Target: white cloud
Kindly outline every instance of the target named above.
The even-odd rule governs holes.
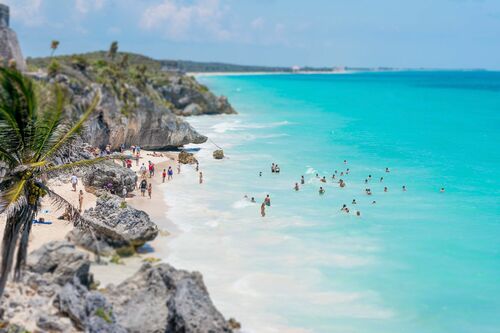
[[[143,29],[150,30],[162,30],[167,37],[178,40],[189,40],[209,37],[221,40],[229,39],[231,35],[229,31],[223,28],[221,22],[225,12],[220,0],[197,0],[189,2],[181,0],[163,0],[160,4],[154,5],[145,9],[141,18],[140,24]]]
[[[262,17],[258,17],[253,20],[250,25],[251,25],[252,28],[256,30],[261,30],[263,28],[265,23],[263,18]]]
[[[105,0],[75,0],[75,7],[78,12],[82,14],[86,14],[90,11],[97,10],[99,10],[104,6]]]
[[[43,0],[3,0],[3,2],[10,7],[11,13],[11,20],[13,16],[15,20],[21,21],[24,25],[31,26],[38,26],[44,23],[44,18],[41,12],[41,7],[43,3]]]

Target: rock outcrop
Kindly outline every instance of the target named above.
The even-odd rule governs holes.
[[[22,71],[26,71],[26,64],[24,59],[22,55],[21,49],[18,41],[16,33],[9,27],[10,16],[10,12],[9,7],[3,4],[0,4],[0,56],[2,57],[3,65],[7,65],[9,61],[14,61],[18,69]]]
[[[213,152],[213,158],[216,159],[223,159],[224,157],[224,153],[222,149],[218,149]]]
[[[93,231],[98,244],[87,228],[83,229],[74,228],[68,235],[69,239],[79,245],[95,253],[99,253],[103,255],[111,255],[115,249],[127,248],[131,247],[136,248],[141,246],[146,242],[155,239],[158,234],[158,227],[153,223],[145,212],[138,210],[126,205],[121,198],[112,195],[104,194],[99,197],[95,207],[85,211],[82,217]]]
[[[194,164],[198,163],[197,159],[194,156],[194,154],[184,151],[181,151],[178,156],[178,159],[179,163],[184,164]]]
[[[216,97],[207,87],[199,83],[192,77],[177,75],[179,76],[172,76],[168,85],[154,86],[164,98],[175,106],[175,113],[182,116],[191,116],[207,114],[235,114],[236,112],[230,104],[225,96]]]
[[[87,190],[93,192],[104,189],[110,190],[117,195],[123,196],[123,188],[127,188],[127,193],[135,191],[137,176],[135,172],[111,161],[107,161],[105,162],[96,164],[84,172],[83,183]]]
[[[132,277],[115,287],[108,288],[105,295],[112,304],[118,322],[131,333],[151,333],[155,332],[188,333],[207,333],[232,332],[228,323],[212,303],[200,273],[178,270],[167,264],[162,264],[155,266],[145,263],[142,268]]]

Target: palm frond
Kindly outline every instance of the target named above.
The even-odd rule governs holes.
[[[22,195],[25,189],[26,181],[21,179],[19,182],[15,182],[10,188],[5,190],[0,193],[0,214],[4,212],[10,208],[15,209],[16,207],[25,203],[25,199]]]
[[[47,168],[44,170],[48,173],[58,172],[70,170],[75,168],[84,167],[90,167],[98,163],[106,161],[110,159],[109,157],[100,157],[96,158],[87,160],[82,160],[75,162],[55,166]]]

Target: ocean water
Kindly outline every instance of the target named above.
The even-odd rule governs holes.
[[[205,181],[201,185],[193,168],[185,166],[178,177],[166,187],[166,199],[171,208],[167,215],[182,231],[170,241],[166,260],[182,268],[201,271],[214,302],[227,317],[233,316],[242,322],[245,332],[331,332],[480,333],[500,332],[500,72],[399,72],[395,73],[359,73],[340,75],[282,75],[199,77],[200,81],[216,92],[227,96],[240,114],[228,116],[208,116],[188,118],[192,125],[211,139],[197,153]],[[347,185],[342,189],[330,178],[336,169],[339,174],[348,168],[350,172],[342,177]],[[211,157],[215,143],[224,149],[228,158],[217,162]],[[268,193],[273,201],[264,219],[260,215],[260,204]],[[297,193],[291,188],[305,175],[306,183]],[[271,162],[280,164],[281,174],[270,173]],[[327,184],[320,183],[315,174],[326,176]],[[340,211],[344,203],[351,209],[350,215]],[[245,199],[245,195],[256,198],[256,205]],[[327,190],[321,197],[317,191],[321,185]],[[364,194],[367,187],[373,191],[371,196]]]

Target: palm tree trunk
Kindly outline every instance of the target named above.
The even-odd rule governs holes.
[[[27,257],[28,253],[28,247],[29,237],[31,230],[33,219],[35,215],[33,214],[31,218],[25,222],[23,229],[21,230],[22,234],[21,238],[19,242],[17,255],[16,258],[16,264],[14,270],[14,280],[19,281],[22,275],[22,270],[26,262]]]
[[[20,208],[8,215],[4,231],[4,235],[2,243],[2,261],[0,267],[0,299],[3,295],[5,288],[13,263],[15,251],[19,236],[28,222],[31,224],[35,211],[28,205],[22,205]],[[24,232],[21,238],[25,238]],[[26,244],[27,246],[27,239]]]

